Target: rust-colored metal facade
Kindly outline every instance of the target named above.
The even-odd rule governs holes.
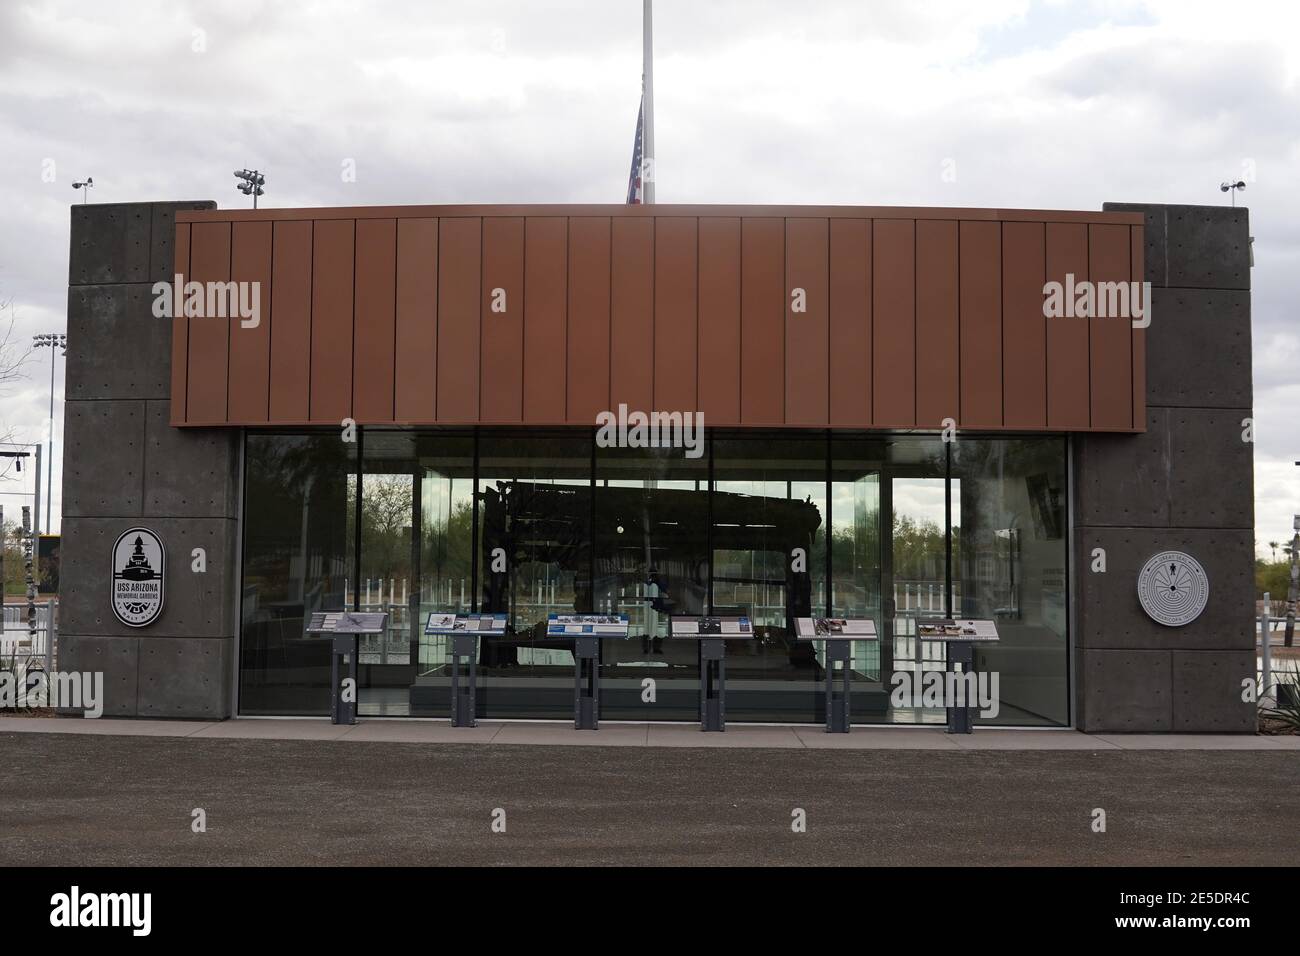
[[[176,267],[184,280],[261,282],[261,322],[249,329],[236,319],[174,318],[171,423],[182,426],[338,424],[347,417],[364,424],[480,424],[591,425],[602,410],[703,411],[706,426],[937,429],[950,417],[962,428],[995,431],[1142,431],[1145,420],[1145,333],[1121,318],[1044,318],[1043,285],[1048,280],[1142,281],[1143,224],[1141,214],[931,208],[656,206],[388,207],[189,211],[176,214]]]

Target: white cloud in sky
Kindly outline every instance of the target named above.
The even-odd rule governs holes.
[[[662,0],[655,5],[657,184],[659,202],[831,203],[1098,209],[1104,201],[1221,204],[1218,182],[1253,168],[1255,177],[1239,200],[1250,207],[1256,254],[1253,282],[1258,536],[1261,542],[1287,532],[1300,503],[1296,303],[1300,288],[1300,4],[1155,0],[816,3]],[[69,203],[73,178],[95,176],[94,202],[213,198],[224,206],[243,204],[230,170],[256,166],[268,174],[267,206],[456,202],[619,202],[624,194],[640,87],[640,3],[630,0],[546,3],[142,2],[10,3],[0,9],[0,299],[13,298],[23,336],[65,327]],[[26,383],[0,399],[0,418],[31,440],[44,432],[49,371],[40,354]],[[45,159],[56,162],[56,181],[40,180]],[[348,159],[356,163],[355,183],[339,176]],[[956,182],[941,179],[944,161],[955,162]]]

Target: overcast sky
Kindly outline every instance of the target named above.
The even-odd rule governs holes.
[[[1300,4],[1293,2],[1028,2],[1024,0],[873,2],[659,0],[655,6],[657,200],[662,203],[802,203],[1099,209],[1104,201],[1220,204],[1219,182],[1244,176],[1255,246],[1253,285],[1257,548],[1287,537],[1300,500],[1300,388]],[[92,203],[205,198],[240,207],[231,170],[256,166],[268,175],[267,207],[466,202],[622,202],[641,84],[641,3],[635,0],[541,3],[147,2],[5,3],[0,10],[0,301],[11,300],[18,338],[65,329],[71,182],[93,175]],[[49,350],[34,353],[26,379],[0,397],[0,425],[24,441],[44,438],[49,396]],[[0,494],[10,515],[25,499]],[[56,386],[56,419],[61,418],[62,368]],[[0,492],[20,490],[11,474]],[[57,526],[60,472],[54,474]],[[356,181],[340,176],[351,160]]]

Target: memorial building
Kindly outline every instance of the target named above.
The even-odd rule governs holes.
[[[425,631],[431,615],[504,614],[505,633],[478,644],[479,719],[573,719],[574,646],[546,634],[551,614],[626,615],[630,636],[600,643],[601,721],[699,720],[700,649],[671,632],[672,615],[736,615],[752,624],[752,639],[725,642],[728,721],[813,724],[824,720],[825,644],[796,638],[795,618],[869,619],[879,639],[854,643],[849,659],[854,724],[942,724],[944,709],[890,695],[897,682],[945,668],[944,645],[919,632],[918,621],[943,618],[994,621],[999,640],[974,648],[976,671],[996,675],[997,703],[975,725],[1116,731],[1253,732],[1255,707],[1242,699],[1242,681],[1254,676],[1252,447],[1242,434],[1251,413],[1250,274],[1246,209],[1108,203],[1101,212],[938,208],[734,206],[437,206],[224,210],[207,201],[72,207],[63,518],[62,667],[104,671],[106,715],[200,718],[330,714],[330,642],[307,627],[314,612],[385,611],[384,631],[360,638],[359,715],[448,719],[452,637]],[[131,568],[145,568],[141,539],[166,553],[160,599],[130,621],[112,613],[115,541],[138,528]]]

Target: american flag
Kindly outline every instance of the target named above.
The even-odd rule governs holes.
[[[627,194],[627,204],[641,204],[643,200],[642,167],[643,133],[644,99],[639,110],[635,136],[633,154]]]

